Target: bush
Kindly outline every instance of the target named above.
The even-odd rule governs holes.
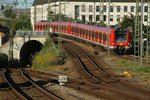
[[[50,39],[47,39],[41,51],[36,54],[35,55],[32,63],[32,67],[36,69],[45,69],[50,66],[55,65],[57,62],[57,58],[58,60],[57,55],[57,49],[56,51],[53,47]]]
[[[4,53],[0,53],[0,67],[2,68],[7,67],[8,61],[8,55]]]

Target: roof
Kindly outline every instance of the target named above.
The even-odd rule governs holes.
[[[33,6],[45,4],[47,4],[49,2],[56,2],[60,0],[34,0],[32,7]],[[100,0],[61,0],[63,3],[63,1],[72,2],[100,2]],[[136,0],[111,0],[111,2],[136,2]],[[103,1],[106,2],[105,0]],[[144,0],[146,1],[148,0]]]
[[[108,32],[108,34],[111,29],[107,27],[101,27],[90,25],[83,24],[70,22],[37,22],[34,24],[39,25],[43,25],[50,24],[50,23],[54,25],[59,25],[57,24],[65,25],[69,25],[69,24],[74,27],[77,27],[75,26],[82,28],[83,29],[92,30],[90,31],[97,30],[99,32]]]
[[[0,36],[3,36],[5,34],[1,32],[0,31]]]

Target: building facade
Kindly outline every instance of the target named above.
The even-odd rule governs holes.
[[[104,21],[104,22],[107,26],[108,22],[108,15],[109,7],[108,2],[99,2],[102,1],[106,1],[104,0],[61,0],[61,13],[67,16],[68,17],[75,19],[83,20],[86,22],[95,22],[99,23],[101,21],[99,20]],[[136,13],[136,0],[111,0],[110,7],[110,25],[114,25],[118,24],[118,22],[122,21],[125,15],[130,16],[131,16],[131,14],[135,15]],[[31,8],[31,21],[33,25],[34,23],[35,22],[42,21],[44,20],[49,21],[48,16],[48,12],[51,8],[51,11],[57,14],[59,13],[59,0],[35,0]],[[145,25],[147,25],[148,15],[147,17],[148,9],[147,3],[144,3],[143,10],[144,11],[143,18],[144,18],[143,21]],[[138,7],[140,8],[139,10],[142,8]]]

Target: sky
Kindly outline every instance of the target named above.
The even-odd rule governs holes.
[[[17,6],[17,8],[25,8],[26,7],[25,2],[25,0],[0,0],[0,4],[2,5],[3,4],[13,4],[13,1],[18,1],[19,3]],[[28,8],[31,7],[34,0],[27,0],[28,5],[27,6]]]

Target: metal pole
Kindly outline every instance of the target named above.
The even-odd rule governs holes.
[[[64,19],[65,21],[66,11],[66,6],[67,0],[65,0],[64,11]]]
[[[110,50],[109,46],[110,42],[110,31],[109,29],[108,36],[108,41],[107,39],[108,43],[107,42],[108,46],[107,50],[108,48],[108,59],[110,60],[111,59],[110,56]],[[110,0],[109,0],[108,5],[108,27],[110,30]]]
[[[101,23],[100,24],[101,20],[101,0],[100,0],[99,9],[99,27]]]
[[[60,26],[61,22],[61,0],[59,0],[59,27],[58,25],[59,30],[57,31],[59,31],[58,44],[58,50],[59,54],[57,55],[61,56],[61,24]]]
[[[48,20],[51,21],[51,0],[48,0]]]
[[[35,4],[34,11],[34,23],[32,23],[35,24],[36,20],[36,8],[37,8]],[[33,31],[36,29],[34,29],[35,28],[34,25],[33,26],[34,28],[33,27]]]
[[[142,66],[142,60],[143,48],[143,44],[142,40],[143,36],[142,37],[143,29],[143,24],[142,26],[143,22],[143,10],[144,2],[145,1],[141,0],[141,28],[140,32],[141,30],[140,35],[140,66]]]
[[[96,24],[95,17],[95,1],[94,4],[94,26]]]
[[[13,33],[11,29],[10,32],[10,37],[9,35],[10,40],[9,45],[9,60],[13,59]]]

